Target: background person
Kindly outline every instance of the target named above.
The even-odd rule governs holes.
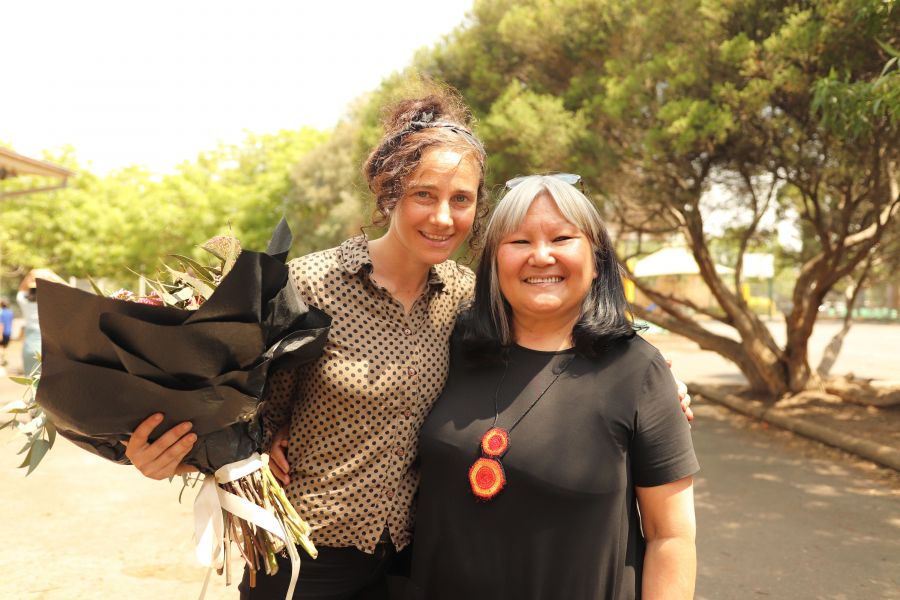
[[[660,353],[635,333],[629,318],[618,264],[604,224],[590,201],[575,188],[555,177],[533,176],[516,185],[497,206],[487,228],[472,307],[462,315],[454,340],[450,374],[445,390],[423,426],[420,438],[421,479],[412,572],[413,596],[433,600],[511,600],[692,598],[696,567],[692,476],[698,469],[687,422],[678,406],[675,380]]]
[[[24,376],[29,376],[34,373],[39,365],[38,357],[41,350],[41,339],[39,321],[37,295],[37,279],[44,279],[58,283],[67,283],[50,269],[40,268],[29,271],[20,283],[16,298],[21,311],[24,323],[23,332],[23,344],[22,355]]]
[[[12,334],[13,321],[14,315],[6,300],[2,299],[0,302],[0,325],[2,325],[2,339],[0,339],[0,365],[4,366],[8,365],[7,350]]]

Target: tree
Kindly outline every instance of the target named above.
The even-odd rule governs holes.
[[[154,186],[148,173],[137,168],[124,169],[107,177],[100,178],[79,167],[72,148],[67,148],[62,153],[46,156],[52,161],[70,168],[76,172],[68,188],[52,192],[23,195],[4,201],[0,209],[0,217],[4,225],[0,238],[4,253],[4,263],[13,266],[21,274],[31,267],[47,266],[67,275],[123,276],[127,274],[126,264],[138,270],[153,263],[148,251],[152,247],[142,243],[144,234],[155,234],[154,221],[146,219],[153,201],[145,198]]]
[[[603,197],[606,214],[623,234],[683,236],[721,310],[707,311],[683,297],[658,293],[639,279],[635,283],[661,309],[652,313],[636,305],[635,314],[682,334],[736,362],[754,388],[777,397],[815,383],[806,348],[822,300],[830,289],[879,249],[879,242],[898,209],[898,125],[900,121],[900,77],[889,48],[898,45],[894,4],[875,0],[772,1],[680,0],[664,3],[653,0],[531,0],[512,5],[477,2],[470,22],[417,62],[424,71],[458,86],[484,113],[485,126],[499,115],[509,115],[508,86],[519,85],[518,94],[555,98],[574,122],[585,122],[584,137],[572,140],[573,155],[528,166],[537,170],[553,170],[577,163]],[[761,224],[772,211],[795,221],[805,234],[801,265],[786,318],[787,344],[780,346],[741,295],[743,254],[762,235]],[[732,228],[738,230],[734,275],[726,279],[715,271],[708,228],[708,191],[716,184],[727,189],[737,218]],[[712,332],[697,316],[715,319],[734,329],[740,341]],[[471,57],[470,48],[487,47],[502,71]],[[523,129],[534,118],[523,113]],[[484,89],[472,89],[480,82],[490,82]]]
[[[158,177],[137,166],[122,168],[101,178],[79,167],[72,148],[45,157],[77,172],[68,188],[54,192],[17,196],[0,203],[0,243],[4,263],[23,273],[33,266],[47,266],[66,276],[106,278],[128,285],[134,281],[134,272],[153,276],[167,255],[175,253],[205,258],[196,246],[216,234],[233,232],[247,248],[265,248],[273,228],[287,209],[295,187],[290,176],[291,169],[305,154],[325,141],[327,133],[309,129],[294,131],[286,130],[271,134],[248,134],[242,144],[221,145],[179,166],[177,173]]]
[[[226,223],[230,224],[233,232],[246,248],[265,248],[274,226],[288,210],[294,187],[290,175],[292,169],[302,157],[325,141],[328,133],[308,128],[298,130],[283,130],[270,134],[247,134],[241,144],[220,144],[216,149],[199,154],[198,159],[180,164],[177,176],[168,178],[169,185],[183,192],[192,188],[206,197],[207,209],[201,214],[204,226],[219,229]]]
[[[339,123],[326,140],[302,157],[293,167],[290,173],[292,188],[286,204],[288,220],[296,237],[291,254],[300,255],[335,246],[367,222],[361,173],[355,158],[354,148],[359,136],[360,125],[353,120],[349,119]]]

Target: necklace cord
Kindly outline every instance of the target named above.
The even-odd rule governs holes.
[[[567,369],[576,356],[572,356],[562,367],[552,380],[531,404],[525,412],[506,431],[510,434],[516,426],[524,419]],[[495,414],[492,427],[496,427],[499,417],[499,406],[498,404],[499,394],[508,371],[509,363],[510,362],[508,356],[505,362],[504,370],[494,394],[494,402]]]

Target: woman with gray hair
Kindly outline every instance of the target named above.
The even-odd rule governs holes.
[[[420,439],[421,479],[412,575],[413,595],[430,600],[460,599],[474,600],[692,598],[695,577],[695,525],[691,476],[698,470],[687,422],[679,407],[675,381],[659,352],[636,334],[628,314],[619,268],[608,234],[594,206],[573,184],[578,176],[531,176],[511,181],[486,230],[472,306],[458,318],[447,385],[422,428]]]

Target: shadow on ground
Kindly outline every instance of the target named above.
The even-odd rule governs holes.
[[[900,475],[784,432],[769,429],[763,424],[734,414],[720,407],[699,402],[696,407],[698,415],[694,428],[694,442],[703,469],[696,479],[699,566],[697,600],[740,600],[758,597],[841,600],[864,598],[900,599]]]

